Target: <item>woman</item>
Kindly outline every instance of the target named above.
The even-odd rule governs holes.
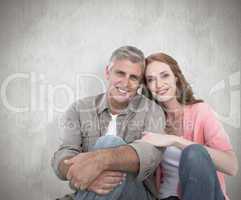
[[[176,61],[171,57],[163,53],[155,53],[146,58],[145,80],[145,84],[148,92],[147,96],[157,102],[164,110],[166,117],[166,130],[167,134],[161,134],[145,132],[142,140],[158,147],[166,147],[162,163],[160,165],[162,174],[160,186],[160,195],[161,199],[176,200],[180,199],[185,200],[214,200],[228,199],[225,191],[224,174],[232,175],[236,175],[238,168],[238,164],[236,156],[229,141],[228,137],[221,125],[216,119],[210,107],[201,100],[196,99],[193,94],[192,90],[182,73]]]

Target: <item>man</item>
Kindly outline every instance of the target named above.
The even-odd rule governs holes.
[[[119,48],[113,52],[108,65],[105,70],[105,76],[109,83],[106,93],[93,97],[89,97],[78,101],[71,105],[65,114],[64,131],[64,136],[63,143],[55,153],[52,162],[53,169],[59,178],[63,180],[69,180],[71,187],[76,188],[75,200],[83,200],[118,199],[122,200],[143,199],[153,199],[158,197],[158,193],[155,187],[153,174],[161,159],[162,151],[149,144],[134,141],[141,138],[143,131],[163,132],[164,122],[164,116],[162,110],[153,102],[138,94],[137,91],[142,82],[144,71],[145,61],[143,53],[137,48],[130,46],[125,46]]]

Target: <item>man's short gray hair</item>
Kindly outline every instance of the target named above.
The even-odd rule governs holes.
[[[115,50],[112,54],[110,58],[110,65],[113,61],[117,60],[121,60],[125,59],[131,61],[133,63],[139,63],[142,68],[142,70],[144,70],[145,64],[145,58],[143,52],[139,49],[133,46],[123,46]]]

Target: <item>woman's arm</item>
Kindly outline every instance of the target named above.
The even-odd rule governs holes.
[[[208,151],[211,158],[212,158],[213,162],[216,167],[217,170],[222,172],[226,174],[231,176],[235,176],[237,174],[238,170],[238,161],[235,152],[231,150],[223,151],[208,147],[204,145],[203,145],[207,150]],[[173,145],[183,149],[187,146],[191,144],[194,144],[194,142],[188,140],[181,137],[175,136],[173,134]]]
[[[206,148],[210,155],[215,165],[217,170],[229,175],[234,176],[237,174],[238,170],[238,163],[236,155],[232,150],[224,151],[219,150],[208,147],[204,145],[202,145]],[[175,146],[181,149],[183,149],[188,146],[195,143],[191,141],[175,135],[170,135],[151,133],[149,132],[145,132],[144,137],[143,135],[142,141],[144,141],[154,145],[155,146],[160,147]]]

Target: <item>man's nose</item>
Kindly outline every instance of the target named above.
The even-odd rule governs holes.
[[[124,76],[126,77],[123,77],[121,81],[123,86],[127,87],[129,85],[130,79],[128,76]]]

